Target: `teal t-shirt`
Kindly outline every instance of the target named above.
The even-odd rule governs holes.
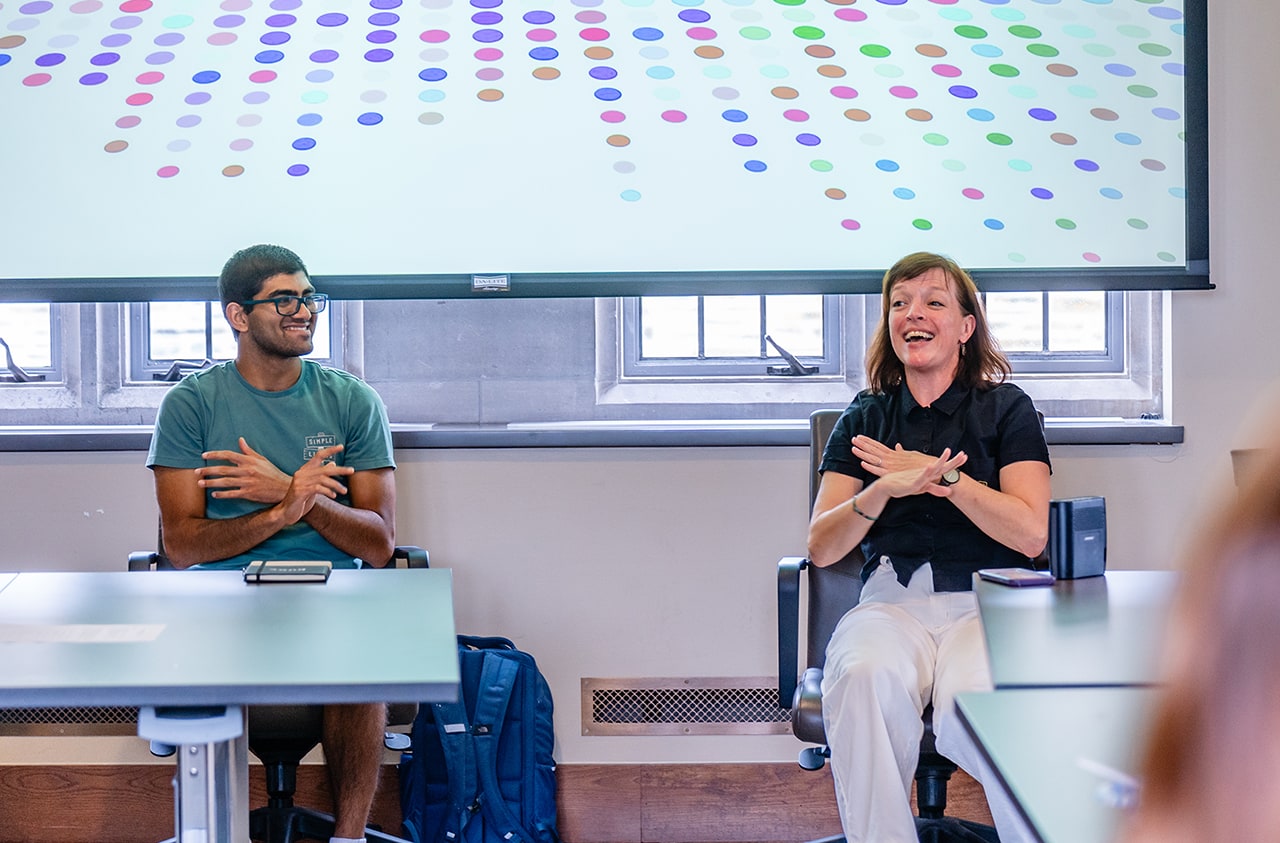
[[[215,462],[202,459],[201,454],[211,450],[238,450],[240,437],[285,473],[292,474],[321,447],[344,444],[334,461],[361,471],[395,466],[386,409],[374,390],[354,375],[304,360],[301,377],[293,387],[279,392],[265,392],[248,385],[231,361],[189,375],[169,390],[159,407],[146,467],[197,468]],[[336,567],[355,567],[357,561],[328,542],[310,526],[301,522],[290,526],[248,552],[232,558],[204,564],[204,568],[238,569],[255,559],[331,560]],[[214,498],[206,492],[206,516],[213,519],[231,519],[262,508],[263,504],[239,499]],[[337,501],[349,506],[350,500],[344,494]]]

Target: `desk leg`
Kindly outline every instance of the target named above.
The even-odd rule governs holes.
[[[176,746],[176,767],[174,779],[176,843],[248,843],[248,752],[244,708],[237,706],[202,708],[171,708],[143,707],[139,713],[139,735],[146,739]]]

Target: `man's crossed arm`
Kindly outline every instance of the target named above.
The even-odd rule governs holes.
[[[393,468],[359,471],[332,463],[330,459],[344,447],[339,445],[321,449],[291,476],[252,449],[242,436],[239,451],[221,450],[205,452],[203,458],[224,463],[190,470],[155,466],[154,473],[166,555],[179,569],[243,554],[288,526],[303,520],[338,549],[375,565],[382,565],[393,555],[395,495]],[[219,498],[237,498],[264,504],[262,509],[233,519],[213,519],[206,517],[205,492]],[[335,500],[342,493],[350,495],[350,507]]]

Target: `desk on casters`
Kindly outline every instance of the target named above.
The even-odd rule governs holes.
[[[974,578],[978,604],[991,663],[994,692],[961,694],[956,698],[960,718],[1041,843],[1109,843],[1123,816],[1123,802],[1133,798],[1138,760],[1160,677],[1160,650],[1178,577],[1170,571],[1113,571],[1099,577],[1059,581],[1048,587],[1012,588]]]
[[[243,705],[273,703],[433,702],[456,699],[459,678],[449,570],[398,569],[367,572],[335,570],[328,583],[246,585],[239,572],[210,571],[137,573],[108,572],[0,574],[0,707],[140,706],[140,736],[179,747],[175,787],[178,843],[243,843],[248,840],[247,752]]]
[[[993,684],[997,689],[1051,687],[1117,687],[1155,684],[1159,679],[1159,654],[1169,607],[1177,581],[1177,574],[1169,571],[1112,571],[1098,577],[1058,581],[1051,586],[1014,588],[975,578],[975,589],[991,666]]]
[[[1156,688],[1108,688],[1022,689],[957,695],[958,715],[1041,843],[1110,843],[1136,794],[1136,775],[1150,711],[1156,699]]]

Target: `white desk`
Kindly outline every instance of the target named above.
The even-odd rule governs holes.
[[[1060,581],[1049,587],[1014,588],[975,579],[975,589],[991,664],[995,692],[959,694],[957,701],[959,716],[1042,843],[1109,843],[1123,817],[1119,797],[1133,779],[1161,675],[1160,652],[1179,574],[1168,571],[1112,571],[1100,577]]]
[[[179,840],[247,841],[247,758],[240,705],[266,703],[429,702],[455,699],[459,678],[449,570],[399,570],[335,571],[327,584],[246,585],[238,572],[121,572],[0,574],[0,707],[142,706],[144,719],[158,713],[162,727],[195,737],[180,741],[144,732],[144,737],[181,744],[176,782],[181,818],[186,791],[199,790],[208,810],[205,827],[179,828]],[[203,738],[193,713],[215,714],[223,707],[223,719],[205,718],[212,728]]]
[[[982,580],[975,575],[975,591],[991,664],[993,683],[997,689],[1051,687],[1119,687],[1157,684],[1159,680],[1159,656],[1168,612],[1178,580],[1177,573],[1169,571],[1113,571],[1099,577],[1059,581],[1049,587],[1011,587]]]
[[[1114,839],[1127,806],[1132,804],[1140,753],[1149,724],[1147,715],[1156,702],[1156,688],[1067,688],[1006,690],[957,695],[958,716],[978,744],[1041,843],[1108,843]]]

